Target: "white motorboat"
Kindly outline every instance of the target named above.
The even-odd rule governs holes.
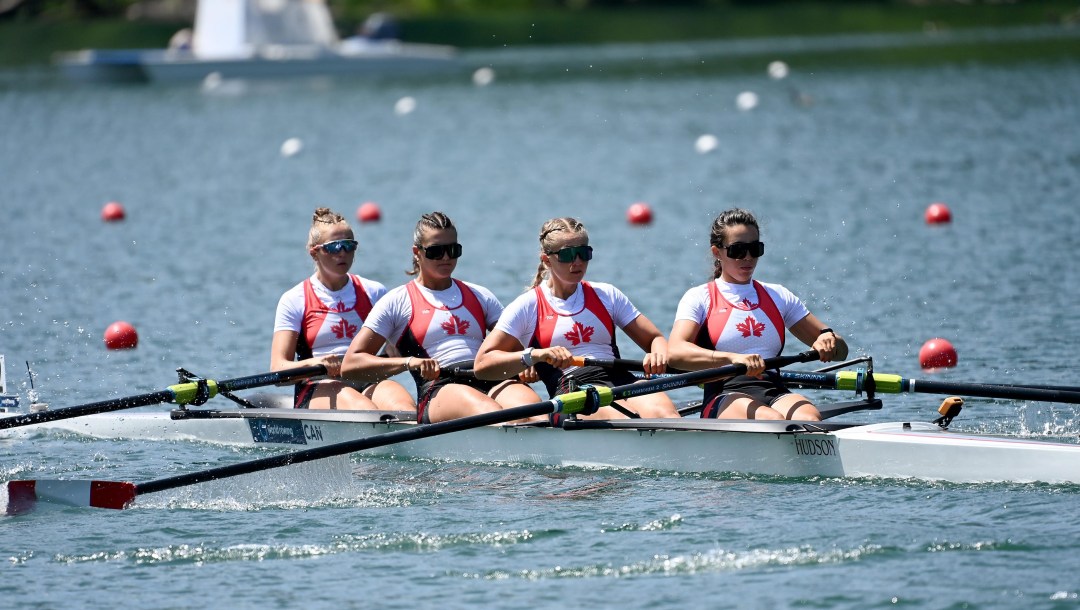
[[[150,82],[154,83],[213,82],[222,79],[272,79],[306,77],[394,76],[447,73],[459,68],[454,48],[442,45],[407,43],[394,39],[355,37],[340,40],[334,28],[329,11],[323,0],[281,0],[269,3],[252,0],[199,0],[194,28],[190,34],[173,37],[176,42],[166,49],[83,50],[57,54],[56,63],[65,77],[76,82]]]

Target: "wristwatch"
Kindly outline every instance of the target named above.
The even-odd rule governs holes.
[[[819,336],[824,334],[827,333],[831,333],[835,336],[836,334],[834,330],[830,328],[826,327],[819,332]]]
[[[532,356],[533,347],[527,347],[521,354],[521,361],[523,365],[527,368],[533,366],[534,362]]]

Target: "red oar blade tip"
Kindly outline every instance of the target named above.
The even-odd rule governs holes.
[[[101,508],[122,509],[134,501],[137,492],[134,483],[86,480],[19,480],[8,482],[6,486],[7,493],[6,512],[9,516],[32,511],[38,502],[47,502],[73,506],[81,506]]]

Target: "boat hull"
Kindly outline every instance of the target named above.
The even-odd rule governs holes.
[[[189,53],[152,49],[112,50],[87,50],[57,55],[56,65],[68,80],[81,83],[149,82],[162,84],[200,82],[211,76],[224,79],[287,79],[313,77],[392,77],[439,74],[455,71],[459,66],[453,48],[433,45],[395,43],[352,52],[338,52],[323,50],[302,51],[283,49],[281,53],[232,58],[200,58]]]
[[[925,422],[858,425],[685,419],[585,422],[579,430],[529,426],[490,426],[381,447],[364,452],[375,455],[473,462],[518,463],[557,466],[652,469],[665,471],[735,473],[791,477],[864,477],[907,478],[961,482],[1013,482],[1080,483],[1080,445],[955,433]],[[401,420],[404,414],[369,412],[325,412],[284,409],[251,409],[221,412],[221,416],[172,419],[164,413],[106,414],[53,422],[42,426],[95,437],[206,442],[226,445],[310,448],[371,436],[417,425]]]

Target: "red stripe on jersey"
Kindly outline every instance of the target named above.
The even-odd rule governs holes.
[[[472,290],[462,281],[455,279],[452,281],[457,285],[462,297],[462,303],[452,308],[434,305],[427,301],[416,282],[411,281],[406,285],[412,311],[408,329],[417,345],[426,350],[424,341],[429,327],[436,310],[452,311],[464,306],[481,327],[481,336],[486,338],[487,328],[487,318],[480,302]]]
[[[312,358],[312,348],[321,329],[327,319],[327,314],[331,311],[329,307],[319,299],[309,278],[304,281],[304,294],[305,300],[302,324],[302,345],[298,344],[298,354],[301,359]],[[352,310],[357,312],[361,321],[365,320],[372,308],[372,303],[358,276],[350,274],[349,276],[355,290],[355,304]]]
[[[728,301],[720,291],[715,281],[708,284],[710,302],[704,327],[705,333],[699,333],[699,345],[708,349],[715,349],[726,326],[732,311],[739,308]],[[783,318],[773,300],[764,286],[754,279],[753,283],[758,299],[758,307],[770,320],[774,328],[779,333],[780,347],[777,355],[783,352],[786,336],[786,329]]]
[[[532,346],[542,348],[550,347],[559,317],[565,317],[572,318],[587,309],[601,321],[607,329],[614,345],[615,334],[614,323],[612,317],[595,291],[588,282],[582,281],[581,285],[583,290],[584,302],[582,309],[569,314],[563,314],[555,310],[547,300],[540,286],[535,287],[537,302],[537,322],[533,337]]]

